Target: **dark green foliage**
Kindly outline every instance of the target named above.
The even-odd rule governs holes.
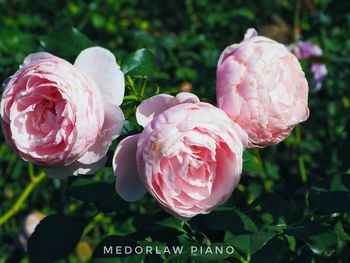
[[[123,60],[121,68],[124,74],[127,74],[133,77],[141,77],[145,76],[152,77],[155,71],[154,64],[154,55],[150,50],[144,49],[139,49],[133,53]]]
[[[67,256],[75,247],[80,239],[84,229],[88,221],[86,218],[78,217],[70,217],[62,215],[50,215],[41,221],[30,238],[28,244],[28,255],[32,263],[49,262],[53,262]]]
[[[116,211],[126,203],[115,193],[114,185],[104,182],[97,182],[92,180],[84,179],[79,179],[73,183],[71,187],[67,191],[68,195],[69,195],[84,202],[91,203],[95,204],[99,210],[105,212],[109,212]]]

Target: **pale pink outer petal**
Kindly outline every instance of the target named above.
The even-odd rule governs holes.
[[[175,97],[167,94],[160,94],[152,97],[145,100],[137,107],[136,112],[136,117],[137,121],[140,125],[144,127],[148,125],[156,116],[160,114],[164,111],[176,105],[184,103],[196,103],[200,102],[199,98],[195,95],[191,93],[185,92],[180,92]]]
[[[116,59],[112,52],[106,49],[99,47],[92,47],[84,50],[79,54],[75,61],[74,66],[76,67],[85,73],[95,81],[101,92],[104,101],[114,105],[118,106],[122,103],[124,95],[125,89],[125,84],[124,75],[120,69],[119,65],[117,64]]]
[[[113,169],[115,173],[116,177],[116,192],[125,200],[131,202],[136,201],[140,199],[145,195],[147,191],[144,185],[140,179],[138,173],[137,169],[136,156],[137,144],[140,134],[127,137],[121,141],[116,149],[113,159]]]
[[[136,117],[138,124],[139,124],[144,127],[150,122],[151,122],[153,118],[167,109],[174,105],[174,96],[173,96],[166,94],[162,94],[151,97],[145,100],[137,107],[136,112]]]
[[[180,92],[182,93],[178,93],[175,98],[176,104],[187,103],[199,103],[200,101],[198,97],[194,94],[187,92]]]
[[[240,44],[232,44],[224,49],[220,56],[217,64],[217,68],[219,68],[224,60],[229,56],[232,54],[239,48]],[[248,40],[258,35],[257,31],[253,28],[249,28],[246,32],[244,36],[244,40]]]
[[[23,65],[20,66],[22,67],[39,60],[46,59],[56,58],[55,56],[49,53],[45,52],[36,52],[38,53],[33,53],[27,56],[24,60]]]
[[[67,176],[82,174],[86,174],[90,175],[96,173],[98,169],[102,168],[105,164],[107,160],[106,156],[103,157],[103,158],[98,161],[94,163],[86,164],[84,164],[78,161],[76,161],[66,166],[56,167],[43,167],[44,170],[47,176],[54,179],[63,179],[69,177]]]
[[[111,144],[113,139],[117,138],[121,131],[123,127],[124,117],[123,113],[119,107],[109,104],[105,104],[105,117],[104,121],[103,126],[96,139],[94,143],[87,151],[83,156],[78,159],[78,161],[84,164],[88,164],[96,162],[105,156]]]

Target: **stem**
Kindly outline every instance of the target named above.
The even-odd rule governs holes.
[[[254,149],[254,155],[257,159],[260,164],[262,169],[264,172],[264,173],[266,172],[265,169],[264,163],[261,156],[259,149]]]
[[[307,174],[304,163],[304,159],[302,157],[298,157],[298,161],[299,169],[301,174],[301,178],[302,182],[305,182],[303,183],[307,182]]]
[[[104,218],[104,214],[101,212],[100,212],[96,214],[93,219],[85,228],[82,236],[86,236],[95,226],[97,224]]]
[[[22,207],[24,203],[28,198],[31,193],[38,184],[43,180],[45,176],[45,172],[41,172],[38,176],[34,177],[33,177],[31,181],[26,187],[13,206],[4,214],[0,217],[0,225],[2,225],[5,223],[17,213]]]
[[[293,35],[294,41],[298,40],[300,35],[300,16],[301,4],[301,0],[296,0],[295,5],[294,20],[293,31]]]
[[[141,98],[144,99],[145,88],[146,88],[147,83],[147,79],[145,79],[142,86],[140,94]]]
[[[295,128],[296,136],[296,144],[299,146],[301,142],[301,132],[300,127],[298,124]]]
[[[31,181],[33,181],[35,177],[34,166],[32,163],[28,163],[28,173]]]
[[[299,152],[298,160],[299,172],[300,170],[301,178],[302,182],[307,182],[307,172],[305,166],[304,159],[301,155],[300,157],[300,153]],[[301,140],[301,132],[300,127],[298,124],[295,128],[296,136],[296,144],[298,148],[300,148]]]
[[[138,95],[137,94],[135,91],[134,87],[135,85],[133,80],[130,76],[126,76],[127,84],[129,85],[126,87],[129,87],[131,91],[134,95]]]

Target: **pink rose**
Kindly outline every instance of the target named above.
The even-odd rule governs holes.
[[[207,103],[200,102],[196,96],[189,93],[180,93],[175,98],[169,95],[159,95],[146,100],[138,107],[136,115],[138,121],[144,128],[143,133],[128,137],[119,143],[114,156],[114,169],[117,176],[116,183],[116,190],[122,198],[128,201],[134,201],[140,198],[148,191],[160,204],[166,211],[181,219],[188,219],[196,215],[208,213],[217,206],[227,201],[235,187],[239,182],[242,169],[242,154],[247,142],[247,135],[240,127],[231,121],[223,111]]]
[[[106,162],[106,153],[112,141],[120,132],[123,125],[124,115],[118,106],[122,103],[124,92],[124,77],[117,64],[114,55],[109,51],[100,47],[93,47],[84,50],[80,53],[73,65],[62,59],[45,52],[34,53],[28,56],[18,70],[6,83],[1,102],[1,125],[6,139],[12,148],[25,160],[43,166],[48,176],[61,178],[73,174],[92,174]]]
[[[244,39],[241,43],[232,45],[226,48],[222,53],[218,61],[216,90],[218,106],[228,114],[231,119],[242,127],[248,134],[250,147],[258,146],[263,147],[278,143],[287,137],[295,125],[307,119],[309,115],[308,103],[308,85],[303,71],[296,57],[288,51],[285,46],[265,37],[257,36],[255,29],[249,29],[246,34]]]

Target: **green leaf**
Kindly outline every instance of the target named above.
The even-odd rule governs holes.
[[[84,49],[96,45],[91,40],[77,30],[75,27],[69,28],[61,29],[50,34],[40,38],[40,43],[45,50],[54,54],[61,57],[74,58]]]
[[[18,29],[12,28],[6,28],[5,26],[1,26],[0,31],[1,38],[0,41],[0,52],[1,58],[0,62],[1,70],[1,77],[8,77],[8,74],[14,73],[8,71],[9,69],[14,70],[14,66],[19,63],[23,63],[23,59],[30,53],[37,51],[37,46],[34,35],[28,32],[28,33]],[[11,67],[8,69],[3,66]],[[4,79],[1,80],[4,81]]]
[[[219,208],[209,214],[205,215],[199,215],[192,219],[190,222],[198,225],[201,230],[205,229],[217,231],[225,231],[227,230],[234,234],[244,234],[258,231],[253,221],[248,217],[237,209],[227,208]]]
[[[165,227],[169,228],[173,228],[181,232],[185,232],[183,228],[183,221],[180,220],[170,215],[162,210],[158,212],[150,215],[141,215],[134,218],[133,221],[134,226],[139,229],[146,229],[144,228],[151,226],[149,225],[156,224]]]
[[[314,253],[319,255],[323,255],[330,256],[334,251],[335,247],[337,243],[337,237],[335,233],[326,225],[325,225],[311,221],[305,221],[285,231],[285,234],[293,236],[307,243],[307,244]]]
[[[135,52],[131,54],[123,61],[122,60],[121,68],[122,72],[131,76],[136,77],[151,77],[155,71],[155,59],[154,55],[150,50],[146,49],[140,49]]]
[[[261,197],[260,202],[264,209],[273,216],[276,221],[283,224],[283,221],[289,221],[292,216],[293,212],[291,205],[283,198],[282,197],[275,194],[268,193]]]
[[[335,231],[339,239],[346,242],[350,242],[350,236],[345,230],[341,222],[338,222],[335,227]]]
[[[113,185],[103,182],[97,182],[93,180],[85,179],[82,178],[75,181],[72,186],[68,190],[68,194],[73,197],[82,201],[95,204],[100,211],[107,212],[117,211],[121,207],[125,206],[126,202],[119,198],[119,197],[116,193]]]
[[[161,225],[162,226],[173,228],[178,230],[181,231],[186,232],[183,229],[183,221],[180,220],[172,216],[169,217],[163,220],[157,222],[157,224]]]
[[[350,191],[350,174],[345,174],[341,175],[335,175],[332,179],[331,185],[330,188],[331,191]]]
[[[84,229],[88,222],[87,218],[77,217],[71,217],[57,214],[48,216],[41,221],[29,239],[28,246],[28,256],[33,263],[50,262],[66,257],[76,246],[80,239]]]
[[[153,224],[138,231],[129,235],[128,237],[134,240],[142,240],[148,237],[152,238],[152,240],[155,240],[163,242],[170,242],[176,239],[177,236],[183,234],[183,229],[182,231],[178,229],[171,227],[164,226],[157,224]]]
[[[254,155],[250,150],[245,150],[243,154],[243,171],[247,173],[253,173],[253,174],[257,173],[262,170],[262,165],[260,161]]]
[[[281,239],[276,237],[267,242],[263,247],[252,256],[252,263],[263,263],[267,262],[271,263],[280,262],[280,258],[282,254],[284,246],[284,241]]]
[[[159,222],[167,219],[171,217],[170,215],[163,210],[159,210],[159,211],[152,213],[154,214],[140,215],[138,216],[133,219],[133,225],[137,228],[143,229],[148,226],[154,224],[155,222]]]
[[[129,237],[135,240],[141,240],[147,237],[151,237],[153,240],[157,240],[166,242],[168,241],[172,241],[179,235],[185,232],[182,227],[182,221],[175,219],[171,219],[172,217],[167,213],[161,210],[155,214],[147,215],[142,215],[135,217],[133,221],[133,225],[138,229],[138,231],[129,235]]]
[[[270,240],[274,237],[275,233],[271,232],[267,232],[259,231],[255,233],[236,236],[232,239],[228,241],[231,244],[236,248],[243,252],[243,253],[249,257],[255,253],[260,249]]]
[[[229,13],[230,15],[235,17],[238,16],[245,18],[249,20],[254,20],[255,16],[255,13],[251,10],[247,8],[241,9],[234,9]]]
[[[320,214],[330,214],[338,212],[346,212],[350,211],[350,192],[340,191],[335,191],[331,192],[327,191],[323,191],[313,188],[312,188],[308,196],[308,202],[311,209]]]

